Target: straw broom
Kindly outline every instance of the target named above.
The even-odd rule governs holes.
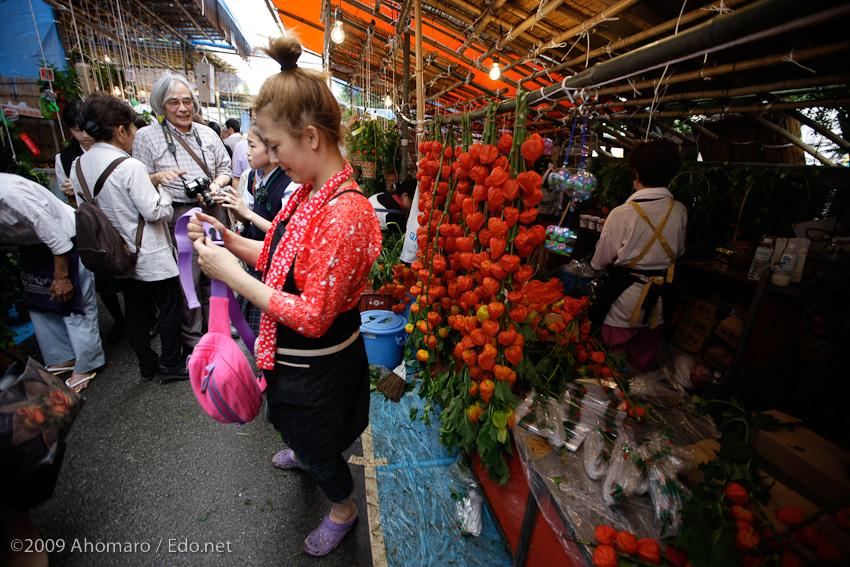
[[[383,378],[377,383],[376,388],[388,398],[391,402],[399,402],[401,398],[404,394],[407,388],[405,364],[402,362],[389,374]]]

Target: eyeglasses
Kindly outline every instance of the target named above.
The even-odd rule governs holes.
[[[188,108],[194,108],[194,101],[191,97],[187,97],[182,99],[171,98],[165,99],[164,104],[169,107],[178,108],[181,104]]]

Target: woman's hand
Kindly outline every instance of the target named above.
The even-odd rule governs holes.
[[[211,235],[206,233],[203,224],[205,222],[210,224],[217,233],[221,240],[224,240],[225,235],[228,231],[218,219],[198,211],[195,216],[191,217],[187,225],[189,239],[194,243],[198,240],[204,237],[210,237]]]
[[[225,209],[229,209],[238,220],[244,223],[250,223],[253,213],[241,197],[237,195],[234,189],[230,187],[224,187],[220,192],[213,197],[214,201],[218,203]]]
[[[206,276],[213,279],[219,280],[232,287],[232,284],[238,276],[246,273],[242,268],[236,256],[234,255],[223,246],[215,243],[208,238],[196,238],[193,245],[199,254],[198,265]]]

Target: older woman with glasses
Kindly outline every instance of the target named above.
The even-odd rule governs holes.
[[[223,209],[210,198],[231,183],[231,161],[220,139],[212,129],[192,121],[193,117],[201,108],[193,87],[183,75],[165,74],[157,80],[151,91],[149,101],[156,114],[162,119],[159,126],[155,125],[139,130],[133,145],[133,156],[147,166],[150,173],[163,173],[162,188],[173,197],[174,215],[169,224],[172,236],[177,219],[193,207],[202,206],[206,212],[222,221],[226,218]],[[190,310],[184,300],[182,327],[182,345],[184,355],[188,355],[203,335],[209,311],[210,282],[197,266],[197,252],[193,258],[193,278],[203,309]],[[184,367],[178,378],[188,377]]]

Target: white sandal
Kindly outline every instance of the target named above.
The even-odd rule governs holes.
[[[70,382],[71,381],[71,377],[65,380],[65,385],[73,390],[78,393],[85,388],[80,386],[94,379],[98,372],[94,372],[80,380],[72,385]]]

